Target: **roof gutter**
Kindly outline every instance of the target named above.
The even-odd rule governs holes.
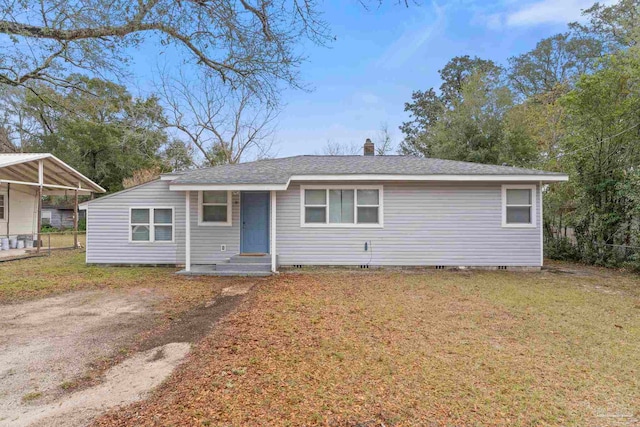
[[[187,184],[171,183],[169,189],[172,191],[223,191],[221,190],[230,191],[282,191],[288,189],[289,181],[285,184],[192,184]]]
[[[442,174],[422,175],[396,175],[374,174],[343,174],[339,175],[292,175],[285,184],[270,183],[264,184],[216,184],[170,183],[170,191],[214,191],[218,190],[235,191],[283,191],[287,189],[292,181],[429,181],[452,182],[538,182],[547,183],[568,181],[569,177],[565,174],[512,175],[446,175]]]
[[[527,175],[446,175],[442,174],[422,175],[400,175],[370,174],[347,174],[343,175],[295,175],[291,176],[287,185],[292,181],[393,181],[451,181],[458,182],[462,181],[471,182],[542,182],[546,183],[555,182],[563,182],[568,181],[569,177],[565,174],[549,174]]]

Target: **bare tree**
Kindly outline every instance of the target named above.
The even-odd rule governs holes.
[[[187,76],[181,73],[177,78],[170,77],[164,72],[158,88],[166,105],[167,125],[177,130],[182,137],[195,146],[208,165],[236,163],[251,155],[255,158],[267,157],[273,145],[273,135],[275,128],[275,120],[279,111],[275,103],[257,97],[253,92],[243,88],[236,90],[224,85],[209,75]]]
[[[387,155],[394,151],[394,146],[392,138],[387,123],[382,123],[375,142],[375,147],[376,155]]]
[[[158,55],[167,52],[189,63],[204,67],[209,73],[234,86],[243,86],[263,95],[271,93],[281,81],[297,86],[299,65],[303,59],[295,50],[295,44],[303,38],[323,43],[330,39],[315,0],[227,0],[213,1],[191,0],[82,0],[0,0],[0,33],[6,36],[0,56],[0,83],[15,86],[25,85],[29,81],[38,80],[65,87],[73,83],[65,77],[71,72],[85,70],[103,75],[122,75],[131,48],[138,48],[152,35],[159,45],[147,43],[145,47],[158,46]]]
[[[359,155],[362,151],[362,147],[357,144],[353,143],[342,143],[334,142],[329,139],[319,153],[321,155],[339,156],[340,155]]]

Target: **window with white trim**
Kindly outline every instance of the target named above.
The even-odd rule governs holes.
[[[535,211],[536,185],[505,185],[502,187],[503,221],[503,227],[535,227]]]
[[[201,191],[199,194],[199,225],[231,225],[232,207],[232,195],[230,191]]]
[[[50,211],[42,211],[41,220],[41,224],[44,225],[50,225],[51,223],[52,216],[52,212]]]
[[[359,226],[382,226],[382,220],[381,205],[382,187],[306,187],[302,186],[301,195],[303,202],[301,216],[301,222],[303,226],[336,226],[340,227]]]
[[[4,194],[0,194],[0,221],[2,221],[6,220],[6,198]]]
[[[130,213],[130,241],[135,242],[173,242],[174,238],[174,215],[173,208],[131,208]]]

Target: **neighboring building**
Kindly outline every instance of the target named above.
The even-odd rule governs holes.
[[[300,156],[213,167],[181,173],[164,174],[158,180],[81,204],[87,211],[87,262],[94,264],[154,264],[185,265],[185,273],[231,274],[275,271],[278,266],[332,265],[383,266],[541,267],[542,263],[542,185],[567,180],[567,175],[528,169],[405,156],[374,156],[367,145],[364,156]]]
[[[68,229],[74,227],[74,200],[68,199],[49,201],[45,200],[43,203],[41,221],[42,225],[49,225],[52,227],[59,229]],[[78,213],[78,219],[82,221],[85,217],[85,211],[81,209]]]
[[[33,236],[38,233],[38,218],[40,206],[40,195],[75,195],[76,190],[81,195],[106,192],[102,188],[65,163],[48,153],[0,153],[0,236]]]

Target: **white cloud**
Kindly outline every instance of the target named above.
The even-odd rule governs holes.
[[[579,21],[582,17],[582,10],[588,8],[593,5],[593,0],[542,0],[542,1],[531,4],[513,12],[507,14],[505,18],[505,22],[507,26],[530,26],[542,24],[565,23],[573,21]]]
[[[380,102],[380,98],[376,95],[370,92],[363,92],[358,95],[358,100],[365,104],[377,104]]]
[[[445,12],[444,7],[439,6],[433,1],[432,8],[435,13],[435,19],[429,24],[425,26],[424,23],[433,17],[424,12],[424,9],[417,8],[419,12],[413,22],[409,24],[401,35],[391,44],[377,61],[377,66],[388,69],[399,67],[409,60],[426,44],[436,31],[440,31],[444,28],[445,20]]]
[[[528,27],[547,24],[564,24],[585,19],[581,12],[594,4],[594,0],[542,0],[526,4],[509,0],[504,0],[499,7],[494,6],[489,8],[479,8],[471,22],[481,24],[492,30],[502,30],[506,27]],[[601,4],[607,5],[614,4],[616,0],[603,0]]]

